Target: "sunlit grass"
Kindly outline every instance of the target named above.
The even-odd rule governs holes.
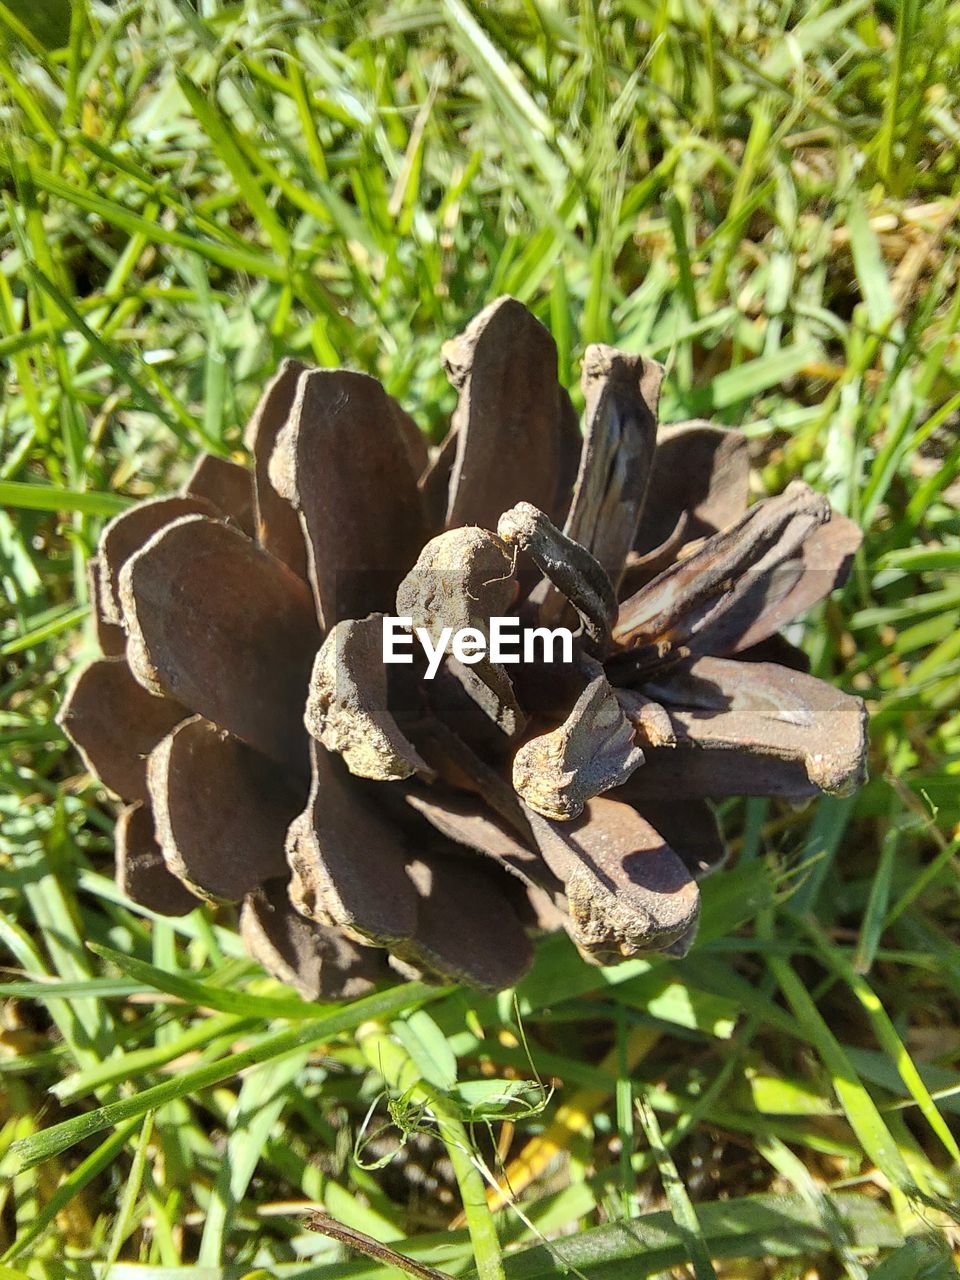
[[[652,3],[482,5],[464,0],[328,6],[39,3],[0,4],[1,354],[6,372],[0,420],[0,564],[6,617],[0,630],[0,992],[0,1243],[13,1274],[101,1276],[104,1263],[143,1264],[122,1276],[386,1275],[305,1226],[310,1206],[451,1275],[474,1266],[449,1161],[451,1136],[422,1111],[432,1095],[463,1130],[488,1190],[510,1275],[646,1276],[688,1261],[697,1276],[948,1277],[960,1194],[960,712],[960,295],[957,266],[960,201],[960,6],[953,0],[815,5]],[[552,328],[573,398],[584,344],[610,340],[667,364],[663,417],[711,416],[749,431],[757,494],[802,475],[865,527],[865,543],[849,586],[808,621],[801,637],[817,671],[870,701],[871,781],[859,795],[795,811],[762,800],[727,806],[737,863],[707,884],[701,940],[688,957],[591,971],[560,938],[549,942],[513,1000],[403,986],[337,1011],[302,1004],[244,959],[226,909],[163,922],[129,908],[110,881],[112,811],[52,722],[67,671],[92,648],[83,568],[103,521],[129,501],[179,482],[199,448],[238,455],[244,418],[282,354],[376,372],[436,439],[454,402],[440,363],[440,343],[500,292],[518,295]],[[406,1093],[370,1047],[385,1027],[420,1077]]]

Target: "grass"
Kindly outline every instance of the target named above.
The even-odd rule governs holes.
[[[676,0],[480,5],[473,0],[303,5],[5,0],[0,6],[0,243],[2,690],[0,694],[0,1074],[0,1242],[3,1279],[402,1275],[305,1227],[315,1205],[352,1230],[451,1275],[777,1277],[936,1278],[954,1275],[960,1199],[960,289],[960,5],[955,0],[697,4]],[[869,699],[872,779],[859,795],[792,811],[758,800],[726,806],[736,865],[705,885],[704,929],[691,956],[590,971],[556,938],[516,993],[495,999],[408,984],[336,1010],[298,1002],[243,959],[227,911],[162,922],[128,906],[109,880],[113,804],[84,774],[52,721],[66,674],[91,649],[83,566],[106,516],[181,479],[198,449],[238,454],[243,420],[281,354],[374,371],[435,439],[452,406],[439,345],[499,292],[520,296],[552,327],[571,388],[585,342],[613,341],[666,362],[665,419],[707,415],[750,432],[758,494],[801,474],[865,527],[865,546],[849,586],[808,621],[802,638],[817,671]]]

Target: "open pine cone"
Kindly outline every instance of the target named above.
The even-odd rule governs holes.
[[[651,949],[683,954],[697,929],[698,879],[724,861],[724,843],[709,801],[738,794],[802,798],[857,786],[865,768],[864,705],[804,673],[802,656],[776,633],[841,582],[860,539],[857,528],[802,482],[749,508],[746,437],[700,421],[656,428],[661,368],[650,360],[603,346],[588,347],[582,369],[586,414],[582,438],[567,393],[557,382],[557,351],[549,334],[519,302],[505,297],[487,308],[443,352],[459,401],[448,436],[432,460],[414,422],[371,376],[310,368],[288,359],[266,389],[246,434],[254,468],[202,456],[181,495],[145,501],[107,524],[90,571],[103,656],[77,673],[59,719],[92,771],[127,802],[117,825],[118,880],[133,900],[164,914],[186,913],[198,899],[243,902],[239,924],[250,953],[309,997],[357,996],[392,967],[498,989],[514,983],[531,961],[530,932],[565,927],[588,959],[608,963]],[[433,635],[515,614],[523,627],[568,625],[577,630],[573,661],[562,664],[445,663],[430,681],[423,661],[385,666],[381,651],[382,614],[406,616]]]

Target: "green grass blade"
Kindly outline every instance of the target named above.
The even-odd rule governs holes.
[[[76,1143],[104,1129],[144,1115],[173,1100],[189,1096],[249,1068],[322,1043],[334,1036],[354,1029],[368,1019],[392,1016],[404,1009],[440,997],[444,991],[414,982],[364,998],[331,1012],[325,1017],[308,1021],[293,1029],[264,1036],[254,1045],[143,1091],[139,1094],[62,1122],[16,1144],[13,1149],[21,1168],[28,1168],[64,1151]]]

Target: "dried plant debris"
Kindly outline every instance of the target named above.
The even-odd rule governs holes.
[[[90,771],[125,802],[117,822],[117,879],[144,910],[180,915],[207,901],[241,902],[240,930],[250,954],[309,999],[353,998],[396,972],[498,989],[516,982],[531,962],[530,931],[565,928],[590,962],[609,963],[654,950],[683,955],[696,937],[700,879],[723,865],[727,850],[712,802],[733,795],[779,796],[795,803],[820,792],[843,794],[863,781],[866,745],[864,704],[803,672],[803,656],[777,632],[843,582],[860,541],[857,527],[801,482],[749,507],[747,437],[702,421],[657,427],[661,367],[640,355],[590,346],[582,369],[587,418],[581,440],[549,332],[517,300],[500,298],[443,350],[458,401],[450,431],[431,459],[414,422],[374,377],[284,361],[264,392],[244,436],[253,464],[203,455],[179,495],[149,499],[108,523],[90,565],[90,597],[103,654],[73,677],[58,718]],[[468,627],[488,638],[493,617],[515,616],[521,635],[581,619],[569,658],[509,666],[446,655],[428,680],[429,663],[386,668],[381,647],[384,615],[397,613],[432,640]]]

